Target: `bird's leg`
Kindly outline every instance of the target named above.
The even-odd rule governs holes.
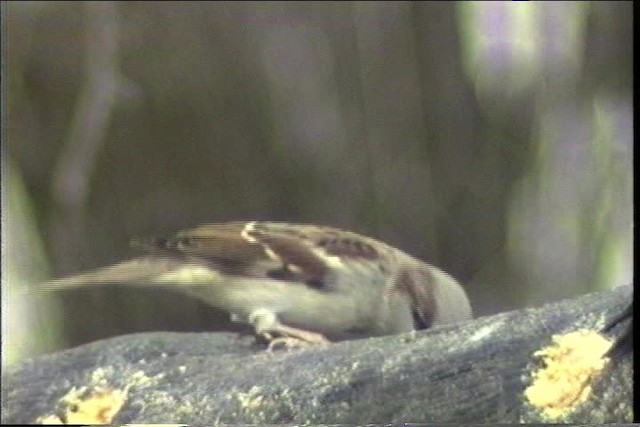
[[[281,346],[285,348],[304,347],[312,345],[325,345],[330,342],[321,334],[288,326],[279,322],[276,315],[272,311],[266,310],[257,310],[247,317],[249,321],[254,327],[257,334],[266,338],[269,342],[269,351]]]

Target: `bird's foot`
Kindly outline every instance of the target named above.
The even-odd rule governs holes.
[[[269,342],[268,351],[271,351],[277,348],[285,348],[289,349],[294,348],[308,347],[314,345],[325,345],[331,342],[321,334],[314,332],[285,325],[281,323],[273,312],[266,310],[257,310],[249,316],[249,322],[253,324],[258,335],[264,338]]]
[[[320,334],[283,325],[279,325],[271,329],[265,336],[269,340],[268,351],[271,351],[282,348],[286,349],[303,348],[308,348],[314,346],[323,346],[328,344],[331,342]],[[274,338],[273,334],[280,335]]]
[[[278,337],[271,340],[268,345],[267,350],[268,352],[272,352],[275,350],[285,349],[286,350],[306,348],[316,345],[306,341],[291,337]]]

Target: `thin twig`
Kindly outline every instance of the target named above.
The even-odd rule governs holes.
[[[117,97],[120,76],[118,60],[119,50],[119,26],[116,5],[111,1],[89,1],[84,3],[86,16],[86,38],[84,60],[84,80],[80,89],[77,103],[70,127],[68,137],[62,149],[52,178],[52,194],[53,200],[58,209],[53,220],[52,232],[54,252],[58,262],[64,263],[67,258],[69,247],[73,246],[79,229],[83,229],[83,215],[97,153],[104,142],[110,119]]]

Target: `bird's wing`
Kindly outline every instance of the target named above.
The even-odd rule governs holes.
[[[270,222],[233,222],[218,224],[208,224],[178,233],[173,239],[154,239],[148,247],[161,253],[169,252],[189,258],[204,259],[218,269],[228,274],[261,277],[306,283],[315,287],[322,287],[328,274],[333,273],[343,268],[346,261],[385,264],[385,255],[373,240],[357,234],[328,227]]]
[[[278,280],[303,283],[316,288],[327,287],[327,277],[339,278],[341,273],[357,275],[357,270],[370,273],[384,279],[393,264],[393,250],[382,243],[358,234],[329,227],[271,222],[230,222],[214,224],[207,224],[179,232],[169,238],[134,239],[133,245],[150,253],[146,256],[96,270],[46,282],[41,288],[57,289],[73,287],[85,284],[108,284],[112,283],[141,284],[156,282],[155,278],[162,277],[161,283],[167,283],[174,279],[187,284],[191,280],[206,282],[208,273]],[[168,274],[177,269],[184,274],[179,277]]]

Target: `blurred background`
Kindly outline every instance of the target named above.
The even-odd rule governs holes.
[[[129,246],[130,237],[162,235],[205,222],[260,219],[332,225],[379,238],[445,270],[462,282],[478,316],[540,304],[632,282],[632,235],[632,2],[117,2],[2,2],[3,255],[2,282],[3,365],[113,335],[153,330],[202,331],[229,327],[226,316],[169,290],[85,289],[46,295],[34,289],[40,280],[109,264],[137,254]]]

